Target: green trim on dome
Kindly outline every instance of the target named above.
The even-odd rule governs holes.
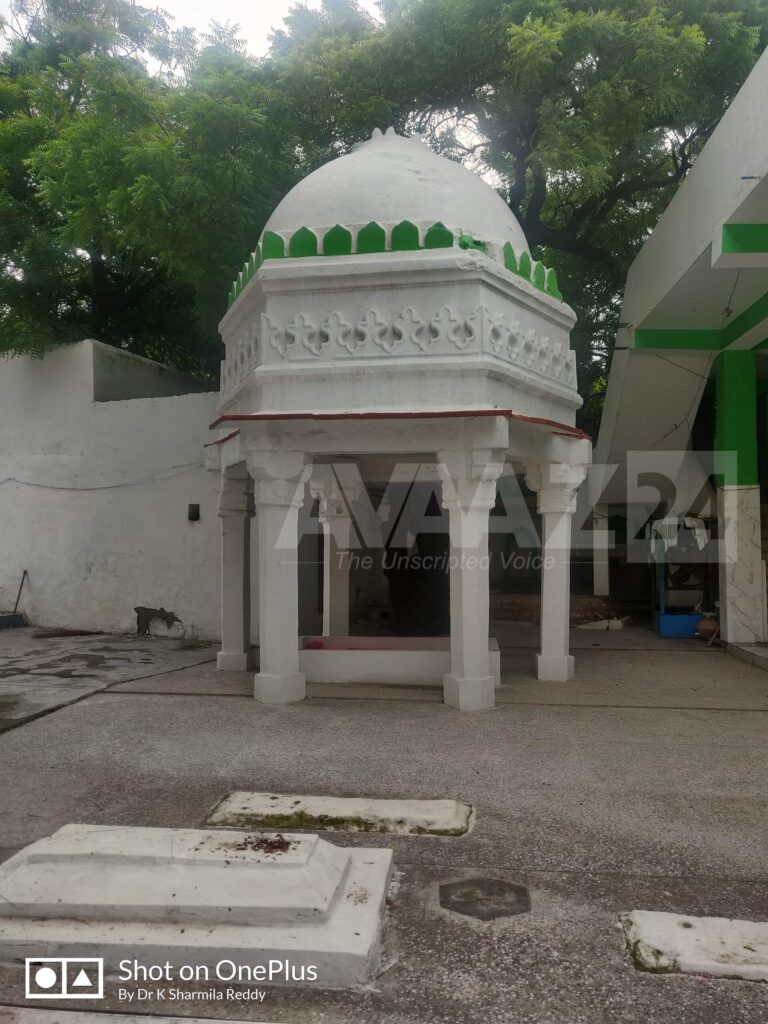
[[[288,252],[289,257],[296,258],[312,257],[318,255],[318,240],[316,234],[310,229],[306,227],[302,227],[293,233],[289,241]]]
[[[262,240],[261,244],[263,259],[285,258],[285,243],[283,237],[271,231],[265,231]]]
[[[414,251],[420,249],[419,229],[415,223],[405,220],[399,223],[392,229],[391,242],[391,251]]]
[[[337,224],[324,235],[323,242],[323,255],[327,256],[348,255],[352,254],[352,233],[346,228],[341,225]]]
[[[552,267],[548,272],[546,282],[545,291],[553,297],[561,301],[563,300],[563,296],[560,290],[556,270]]]
[[[424,239],[424,249],[452,248],[454,244],[454,234],[441,222],[437,222],[430,227],[425,234]]]
[[[363,254],[383,252],[386,250],[386,232],[383,226],[375,222],[370,222],[359,230],[357,237],[357,244],[356,253]]]
[[[322,238],[322,254],[327,257],[386,252],[421,251],[459,247],[488,254],[488,243],[462,231],[458,237],[441,222],[434,223],[425,232],[423,246],[419,240],[419,229],[415,223],[405,220],[393,227],[388,251],[385,227],[373,221],[358,230],[356,239],[350,229],[338,224],[328,230]],[[265,260],[272,259],[315,257],[319,254],[318,234],[304,225],[291,234],[287,247],[283,236],[271,231],[265,231],[261,241],[238,274],[228,295],[227,308],[231,307]],[[511,243],[507,241],[502,248],[503,267],[508,271],[531,282],[537,289],[559,301],[563,299],[555,270],[549,269],[540,261],[534,261],[525,249],[517,256]]]
[[[228,296],[228,308],[232,304],[258,270],[262,262],[261,246],[257,246],[243,266],[233,284]]]
[[[469,234],[461,233],[459,237],[459,247],[463,249],[473,249],[487,254],[488,246],[486,242],[475,238]]]
[[[511,243],[507,242],[503,248],[504,267],[511,272],[516,273],[518,272],[518,266],[516,257]]]

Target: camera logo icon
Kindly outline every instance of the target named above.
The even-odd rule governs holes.
[[[25,992],[26,999],[103,999],[103,988],[104,962],[102,958],[63,958],[40,957],[26,959]]]

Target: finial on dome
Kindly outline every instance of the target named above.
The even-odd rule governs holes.
[[[400,135],[397,131],[394,126],[389,126],[384,133],[379,127],[374,128],[369,139],[359,142],[353,143],[350,148],[350,152],[355,152],[363,146],[372,141],[377,141],[385,139],[397,139],[406,142],[418,143],[422,145],[426,144],[426,140],[425,136],[419,133],[414,133],[410,135]]]
[[[374,128],[371,134],[371,140],[375,140],[384,137],[400,137],[393,126],[389,126],[384,133],[379,127]]]

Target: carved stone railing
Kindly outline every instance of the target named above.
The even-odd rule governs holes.
[[[231,394],[246,378],[261,361],[260,342],[258,330],[255,324],[245,328],[239,337],[228,343],[225,359],[221,362],[220,373],[220,393],[222,397]]]
[[[259,365],[289,363],[315,364],[386,359],[489,355],[500,362],[571,388],[576,386],[576,355],[568,346],[531,327],[525,327],[510,314],[496,314],[481,305],[468,315],[445,304],[435,313],[429,314],[408,306],[393,317],[387,317],[374,306],[362,317],[355,318],[335,309],[323,318],[299,312],[283,324],[263,312],[260,317],[260,329],[250,326],[227,347],[227,358],[221,365],[221,397],[230,395]]]

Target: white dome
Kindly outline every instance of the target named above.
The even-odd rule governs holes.
[[[481,241],[503,244],[509,241],[517,254],[528,247],[523,231],[515,216],[498,194],[480,177],[457,163],[435,154],[420,139],[398,136],[390,129],[383,135],[377,131],[371,139],[356,147],[352,153],[331,161],[309,175],[293,188],[272,213],[265,229],[277,233],[290,233],[301,227],[324,231],[338,224],[351,228],[364,226],[372,220],[387,228],[407,219],[423,227],[440,221],[450,230],[466,233]]]

